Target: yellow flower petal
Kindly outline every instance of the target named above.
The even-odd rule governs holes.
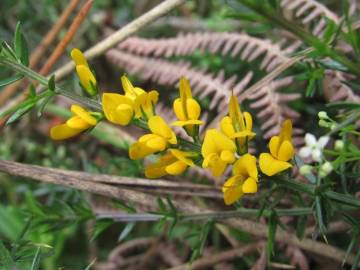
[[[256,193],[257,191],[257,184],[256,180],[251,177],[247,178],[244,182],[242,187],[242,191],[245,193]]]
[[[150,165],[145,168],[145,176],[148,178],[158,178],[163,176],[167,174],[166,169],[166,167],[174,162],[176,162],[176,158],[170,154],[167,154],[163,156],[155,163]]]
[[[202,165],[203,168],[207,168],[211,166],[216,163],[219,158],[219,157],[216,153],[212,153],[210,154],[205,157],[204,158]]]
[[[287,140],[291,142],[292,130],[292,124],[291,120],[287,119],[282,124],[282,126],[279,137],[280,137],[280,141],[282,142],[286,140]]]
[[[196,153],[190,152],[186,152],[175,149],[169,149],[170,153],[179,160],[191,167],[195,166],[192,160],[187,157],[193,157],[197,155]]]
[[[97,121],[95,117],[91,116],[91,114],[79,105],[73,104],[71,107],[71,112],[75,115],[79,116],[79,117],[90,125],[91,125],[95,126],[97,123]]]
[[[153,138],[146,141],[146,146],[153,149],[157,151],[162,151],[166,149],[167,144],[166,140],[162,137],[161,136],[157,136]]]
[[[156,150],[147,146],[146,143],[137,142],[133,144],[132,144],[129,150],[129,155],[130,159],[134,160],[138,160],[143,158],[156,152]]]
[[[92,85],[96,85],[96,79],[91,71],[88,66],[82,65],[77,65],[76,68],[77,73],[80,81],[82,85],[89,93],[89,94],[93,95],[94,91],[92,87]]]
[[[134,114],[133,109],[130,105],[126,104],[121,104],[116,108],[114,118],[116,123],[120,124],[121,125],[127,125],[132,119]]]
[[[71,53],[71,57],[75,63],[75,65],[83,65],[88,67],[88,63],[82,52],[79,49],[75,48],[73,49],[72,49]]]
[[[159,116],[153,116],[149,118],[148,125],[151,132],[162,137],[167,139],[170,144],[176,144],[177,142],[176,136],[174,132],[170,129],[164,120]]]
[[[177,118],[181,121],[183,121],[187,120],[185,113],[183,109],[181,99],[179,98],[177,99],[175,99],[173,103],[173,109]]]
[[[224,201],[226,205],[228,205],[232,204],[241,198],[243,195],[242,185],[243,181],[241,177],[242,176],[234,176],[230,178],[223,184],[222,191],[224,194]]]
[[[236,151],[236,147],[233,141],[215,129],[210,129],[206,132],[201,152],[204,158],[205,157],[212,153],[216,153],[220,154],[220,152],[224,150],[228,150],[234,152]]]
[[[256,180],[258,179],[258,173],[256,163],[256,157],[250,154],[246,154],[242,156],[235,162],[235,163],[233,167],[233,174],[236,175],[242,175],[245,179],[249,176]]]
[[[128,78],[124,75],[121,78],[122,85],[126,96],[132,100],[134,101],[137,97],[145,92],[144,90],[138,87],[134,87]]]
[[[66,121],[66,126],[67,124],[69,128],[76,129],[84,130],[90,128],[91,126],[88,122],[84,121],[81,117],[77,116],[73,116]]]
[[[189,81],[184,77],[181,77],[179,84],[180,98],[183,99],[191,99],[192,97],[191,89]]]
[[[188,165],[181,161],[177,161],[167,166],[166,167],[165,169],[168,174],[173,175],[179,175],[183,173],[186,170],[187,166]]]
[[[238,126],[239,127],[234,129],[238,130],[242,131],[245,130],[245,124],[242,113],[241,112],[240,107],[238,103],[238,101],[236,97],[232,95],[230,98],[229,107],[229,115],[232,120],[234,126]]]
[[[279,149],[277,158],[282,161],[287,161],[291,159],[294,155],[294,150],[293,146],[290,141],[285,140],[282,144],[281,144]]]
[[[102,104],[104,113],[106,118],[111,122],[117,124],[123,125],[127,125],[131,120],[134,113],[133,110],[133,104],[132,100],[123,95],[111,93],[104,93],[102,97]]]
[[[267,153],[262,153],[260,156],[259,161],[259,165],[261,170],[264,174],[268,176],[272,176],[289,168],[293,166],[290,163],[283,161],[278,160],[274,158],[271,154]]]
[[[233,163],[235,159],[234,152],[227,150],[225,150],[221,152],[220,156],[221,160],[227,163]]]
[[[278,136],[275,136],[271,137],[269,144],[268,144],[270,152],[273,157],[277,157],[278,156],[278,152],[280,145],[279,146],[280,142],[280,137]]]
[[[60,124],[62,125],[57,125],[51,128],[50,133],[50,137],[54,140],[62,140],[70,138],[75,136],[79,134],[84,130],[80,129],[75,129],[71,128],[66,124]]]
[[[252,130],[253,124],[252,117],[250,113],[246,112],[243,113],[243,114],[245,122],[246,129],[250,131]]]
[[[188,119],[191,120],[197,120],[199,118],[201,111],[201,110],[200,106],[196,100],[189,98],[186,101],[186,106]]]
[[[199,120],[187,120],[185,121],[176,121],[171,123],[172,126],[180,126],[180,127],[192,125],[203,125],[204,123],[203,121]]]
[[[249,140],[253,138],[256,134],[253,132],[248,130],[244,130],[244,131],[237,132],[235,133],[231,136],[228,136],[233,139],[238,138],[248,138]]]
[[[227,165],[228,164],[220,159],[218,159],[217,162],[210,167],[212,173],[214,177],[218,177],[222,175],[224,172],[226,168]]]
[[[227,137],[232,138],[232,137],[235,133],[235,131],[232,122],[231,118],[229,116],[224,116],[220,122],[220,128],[221,130]]]

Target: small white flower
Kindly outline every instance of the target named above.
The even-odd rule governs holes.
[[[307,133],[304,138],[306,146],[302,147],[299,152],[300,157],[305,158],[311,156],[314,161],[320,162],[322,157],[322,151],[328,142],[329,141],[329,137],[327,136],[323,136],[318,139],[320,140],[317,140],[315,136],[311,133]]]

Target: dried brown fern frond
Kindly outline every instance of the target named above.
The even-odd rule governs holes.
[[[220,72],[215,76],[208,72],[191,67],[191,64],[186,62],[178,62],[174,63],[164,60],[138,56],[113,49],[107,52],[106,55],[107,59],[114,64],[126,70],[130,73],[137,74],[145,80],[150,80],[158,83],[162,85],[177,86],[179,80],[182,75],[188,78],[193,89],[194,94],[200,99],[207,97],[211,97],[209,109],[215,109],[219,112],[225,108],[232,91],[236,96],[245,88],[252,78],[252,72],[249,72],[240,82],[235,75],[225,79],[224,72]]]
[[[339,23],[340,19],[335,13],[329,10],[326,6],[315,0],[282,0],[281,3],[282,8],[286,10],[291,11],[294,17],[300,19],[304,25],[309,25],[313,23],[317,25],[312,29],[312,34],[321,36],[326,26],[326,21],[325,17],[326,17],[332,20],[336,23]]]
[[[152,39],[147,39],[136,37],[129,38],[118,45],[118,49],[140,55],[148,56],[165,57],[190,55],[197,50],[205,51],[207,50],[212,53],[220,53],[224,55],[228,54],[232,57],[239,56],[241,60],[250,62],[262,57],[260,68],[269,71],[288,59],[287,55],[294,51],[294,47],[290,46],[286,48],[282,48],[285,43],[273,43],[269,40],[253,37],[243,33],[222,33],[206,32],[204,33],[196,33],[180,34],[174,38]]]
[[[300,98],[302,94],[296,93],[283,93],[279,92],[279,90],[290,85],[293,81],[293,77],[287,77],[275,80],[266,86],[260,89],[249,97],[250,100],[252,100],[250,107],[258,111],[257,116],[258,118],[263,120],[260,128],[264,131],[264,137],[269,138],[279,133],[281,125],[284,120],[288,118],[295,120],[300,116],[299,113],[290,108],[287,104],[288,102],[296,100]],[[303,130],[294,129],[294,134],[301,134]]]
[[[350,87],[346,85],[346,84],[342,82],[351,78],[346,78],[347,74],[339,71],[327,70],[325,75],[325,79],[323,80],[324,92],[325,97],[330,101],[343,101],[360,102],[360,96],[355,94]]]

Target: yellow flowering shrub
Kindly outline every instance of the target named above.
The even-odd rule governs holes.
[[[232,94],[229,101],[228,114],[222,118],[219,124],[219,129],[211,128],[205,131],[205,136],[201,138],[199,132],[199,126],[205,124],[200,118],[201,114],[201,106],[193,96],[189,81],[185,77],[180,78],[179,87],[179,97],[173,101],[173,110],[178,120],[169,125],[161,116],[156,114],[155,107],[160,94],[154,90],[148,92],[132,84],[125,75],[120,78],[124,93],[103,93],[101,100],[102,112],[90,112],[78,105],[72,105],[71,111],[74,115],[63,124],[55,126],[51,129],[50,135],[52,139],[57,140],[68,139],[94,127],[99,122],[105,119],[114,124],[123,126],[133,124],[149,131],[129,147],[129,159],[137,160],[145,158],[150,155],[157,154],[161,157],[157,161],[147,166],[144,173],[147,178],[158,178],[167,175],[179,175],[183,173],[190,167],[199,166],[210,171],[215,177],[220,178],[226,174],[228,166],[232,166],[232,175],[224,183],[222,189],[225,204],[229,205],[234,203],[246,194],[256,193],[263,174],[271,177],[292,167],[291,160],[294,155],[294,148],[291,140],[292,132],[292,124],[290,120],[285,120],[278,136],[273,136],[269,143],[269,153],[261,153],[258,162],[255,155],[249,153],[248,144],[257,135],[252,131],[253,121],[250,112],[242,112],[236,97]],[[78,49],[74,49],[71,53],[82,88],[89,94],[95,98],[98,94],[97,81],[84,56]],[[175,135],[173,128],[183,128],[188,135],[188,140]]]

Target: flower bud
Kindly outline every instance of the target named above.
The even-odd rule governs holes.
[[[330,128],[331,124],[328,122],[322,119],[320,119],[318,123],[320,127],[329,128]]]
[[[301,175],[306,175],[310,173],[311,173],[311,172],[313,168],[312,166],[308,165],[304,165],[300,167],[299,172]]]
[[[324,177],[326,176],[330,173],[332,172],[333,168],[332,164],[330,162],[326,162],[322,165],[321,166],[319,171],[319,175],[320,177]]]
[[[329,118],[326,112],[324,111],[320,111],[318,114],[319,119],[325,120],[329,119]]]
[[[333,123],[331,124],[330,125],[330,129],[333,130],[337,128],[337,124]]]
[[[336,140],[335,143],[335,147],[334,145],[335,150],[340,151],[344,148],[344,142],[341,140]]]

